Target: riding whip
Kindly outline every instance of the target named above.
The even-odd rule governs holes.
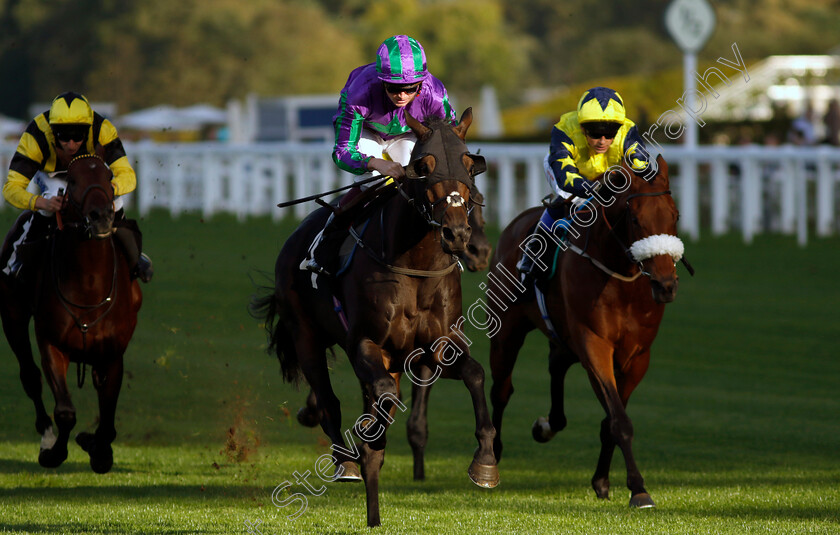
[[[277,204],[277,207],[283,208],[309,201],[319,199],[322,197],[336,193],[353,188],[355,186],[368,183],[377,180],[392,178],[388,176],[377,175],[372,177],[359,181],[349,185],[332,190],[289,201]]]

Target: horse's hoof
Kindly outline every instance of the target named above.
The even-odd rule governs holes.
[[[610,482],[608,478],[601,478],[597,479],[592,479],[592,487],[596,494],[597,498],[604,500],[608,500],[609,498]]]
[[[113,464],[113,451],[109,444],[105,447],[97,446],[94,433],[81,432],[76,435],[75,441],[83,450],[89,454],[90,458],[90,464],[91,468],[95,473],[102,474],[109,472]]]
[[[307,427],[316,427],[319,423],[317,416],[307,407],[301,407],[295,416],[300,424]]]
[[[38,460],[41,466],[47,468],[56,468],[62,464],[68,455],[67,448],[56,448],[41,450]]]
[[[93,450],[95,443],[95,436],[93,433],[85,432],[81,432],[76,435],[75,440],[78,445],[86,452],[89,453]]]
[[[344,482],[354,482],[361,481],[362,477],[356,463],[352,461],[346,461],[335,467],[336,469],[335,473],[336,477],[335,481]]]
[[[105,452],[96,451],[90,457],[90,466],[93,471],[98,474],[104,474],[110,471],[113,465],[113,449],[108,445]],[[101,447],[96,449],[102,449]]]
[[[532,435],[535,441],[542,443],[546,443],[552,439],[555,436],[556,432],[551,430],[548,420],[544,417],[540,417],[532,424]]]
[[[488,488],[494,488],[500,483],[500,477],[497,465],[486,465],[480,464],[473,460],[468,471],[469,476],[473,483],[481,487]]]
[[[642,492],[631,496],[629,503],[630,507],[634,507],[642,509],[647,508],[651,508],[655,507],[655,503],[647,492]]]

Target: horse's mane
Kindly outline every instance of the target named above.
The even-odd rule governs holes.
[[[428,116],[421,121],[424,125],[432,129],[443,128],[447,126],[452,126],[452,122],[448,119],[437,116]]]

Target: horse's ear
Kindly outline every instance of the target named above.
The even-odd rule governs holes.
[[[461,117],[458,125],[454,129],[456,133],[460,139],[465,140],[467,131],[471,124],[473,119],[472,112],[472,107],[467,107],[469,108],[465,109]]]
[[[658,168],[659,171],[667,176],[668,174],[668,166],[661,154],[658,154],[656,160],[656,164]]]
[[[665,181],[667,187],[669,186],[669,182],[668,165],[660,153],[656,159],[657,175],[662,176]]]
[[[410,115],[407,110],[404,111],[407,126],[414,132],[418,140],[424,141],[432,132],[432,130],[424,125],[419,121]]]

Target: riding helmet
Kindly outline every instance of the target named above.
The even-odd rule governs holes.
[[[57,125],[92,125],[94,116],[93,111],[88,101],[83,95],[73,92],[66,92],[59,95],[53,100],[49,113],[49,123],[54,126]]]
[[[397,35],[388,38],[378,47],[376,62],[376,69],[379,80],[397,84],[413,84],[424,80],[428,75],[425,51],[418,41],[406,35]]]
[[[614,90],[604,87],[595,87],[586,91],[580,99],[577,110],[579,123],[600,122],[623,123],[626,116],[625,108],[621,96]]]

